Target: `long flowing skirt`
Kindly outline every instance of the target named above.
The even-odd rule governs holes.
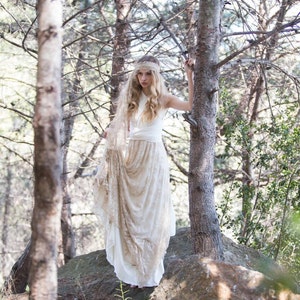
[[[175,218],[170,195],[169,166],[165,149],[162,142],[152,142],[140,140],[130,140],[124,157],[120,151],[109,150],[106,157],[106,172],[100,171],[95,186],[95,211],[104,222],[106,233],[106,251],[108,261],[114,266],[117,277],[124,282],[141,287],[158,285],[164,272],[163,259],[169,242],[170,236],[175,234]]]

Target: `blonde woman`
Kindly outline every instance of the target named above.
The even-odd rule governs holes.
[[[145,56],[137,61],[136,65],[119,97],[116,115],[107,133],[105,157],[100,165],[95,182],[95,211],[101,218],[104,223],[106,234],[105,244],[107,259],[114,268],[117,278],[133,287],[152,287],[158,285],[164,273],[163,259],[171,236],[175,234],[175,219],[170,194],[168,161],[162,138],[163,119],[168,108],[187,111],[191,110],[193,98],[193,80],[192,61],[186,61],[185,66],[188,81],[189,95],[188,101],[183,101],[168,93],[161,75],[159,62],[154,56]]]

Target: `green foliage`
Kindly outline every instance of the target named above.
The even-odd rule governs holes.
[[[116,288],[116,289],[119,294],[114,294],[115,297],[119,299],[126,300],[130,300],[133,298],[129,297],[126,297],[126,294],[130,291],[128,290],[124,290],[124,285],[122,281],[119,281],[119,288]]]
[[[220,174],[221,181],[226,183],[227,187],[223,192],[223,199],[219,203],[218,208],[221,226],[231,231],[239,242],[263,251],[267,255],[279,260],[282,264],[290,268],[293,273],[299,278],[299,237],[294,225],[288,221],[290,217],[299,213],[300,170],[299,159],[300,130],[296,123],[294,114],[297,109],[297,104],[288,103],[285,115],[279,114],[271,116],[266,114],[255,123],[250,123],[244,114],[237,114],[232,116],[232,111],[236,111],[237,103],[229,92],[225,89],[218,119],[218,124],[222,137],[217,153],[217,168],[231,170]],[[242,168],[245,164],[245,159],[249,159],[248,163],[251,164],[251,173],[245,175]]]

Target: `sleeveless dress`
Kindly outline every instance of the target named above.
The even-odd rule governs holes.
[[[175,217],[170,195],[169,169],[168,158],[162,140],[162,127],[166,109],[161,109],[155,119],[149,123],[142,122],[141,118],[147,99],[143,93],[139,103],[138,113],[130,120],[130,129],[127,147],[123,154],[118,151],[110,151],[106,158],[107,168],[105,184],[98,182],[95,200],[96,210],[104,223],[106,234],[105,244],[107,259],[114,268],[117,277],[123,282],[140,287],[158,286],[164,272],[163,259],[171,236],[175,234]]]

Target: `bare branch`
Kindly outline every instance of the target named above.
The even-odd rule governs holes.
[[[91,34],[101,31],[107,30],[113,26],[107,25],[109,26],[105,26],[99,27],[82,35],[76,39],[71,41],[63,46],[62,48],[64,49],[67,48],[73,44],[79,41],[80,41],[85,38],[88,37],[95,42],[101,43],[101,40],[100,40],[96,38],[91,36]],[[107,43],[108,42],[104,43],[107,44]]]
[[[30,48],[26,48],[25,50],[22,44],[19,44],[10,40],[5,37],[3,33],[1,35],[0,33],[0,38],[1,38],[12,45],[23,49],[33,57],[36,59],[37,59],[37,57],[33,55],[32,54],[32,53],[37,54],[37,50]]]
[[[14,143],[21,144],[25,144],[31,146],[35,145],[34,144],[29,142],[23,141],[17,141],[14,139],[10,138],[6,136],[0,135],[0,138],[7,140]]]
[[[28,35],[32,28],[34,23],[35,23],[37,19],[37,15],[36,17],[32,22],[24,36],[23,40],[22,41],[22,48],[27,52],[30,54],[30,52],[28,52],[28,49],[26,45],[25,46],[25,42],[26,40]]]
[[[103,138],[104,137],[99,136],[97,140],[93,145],[92,149],[83,161],[77,170],[74,175],[74,179],[78,178],[79,177],[83,177],[83,172],[90,164],[90,163],[92,160],[95,153]],[[95,175],[93,171],[91,175]]]
[[[2,7],[12,18],[16,23],[23,33],[25,34],[25,33],[22,26],[21,25],[16,17],[14,17],[14,15],[7,9],[6,8],[2,3],[0,3],[0,7]]]
[[[6,146],[5,144],[1,143],[0,143],[2,146],[10,152],[14,154],[18,157],[22,159],[23,161],[27,163],[32,167],[33,167],[33,164],[26,158],[14,150]]]
[[[175,155],[171,152],[167,146],[167,145],[164,141],[164,144],[166,151],[168,155],[172,160],[172,161],[176,166],[181,173],[186,176],[188,176],[188,171],[175,159]]]
[[[258,45],[271,37],[276,34],[283,31],[284,30],[289,27],[292,27],[300,23],[300,18],[297,18],[292,21],[277,28],[267,33],[262,37],[252,42],[248,45],[237,51],[233,53],[221,61],[216,65],[216,68],[220,68],[221,67],[230,61],[237,56],[250,48],[251,48]]]
[[[253,30],[255,31],[250,31],[234,32],[222,35],[222,38],[233,36],[242,35],[264,35],[272,33],[272,31],[257,31]],[[287,29],[279,31],[282,33],[290,32],[294,32],[296,34],[300,34],[297,29],[293,28],[289,28]]]
[[[0,108],[6,109],[14,112],[18,114],[24,118],[28,121],[30,121],[26,119],[30,119],[30,120],[34,117],[30,115],[28,115],[14,108],[8,107],[8,106],[1,103],[0,104]]]
[[[98,4],[102,2],[103,2],[103,0],[99,0],[95,2],[81,10],[80,10],[70,17],[64,21],[62,25],[63,27],[69,22],[75,18],[79,15],[91,9]]]

